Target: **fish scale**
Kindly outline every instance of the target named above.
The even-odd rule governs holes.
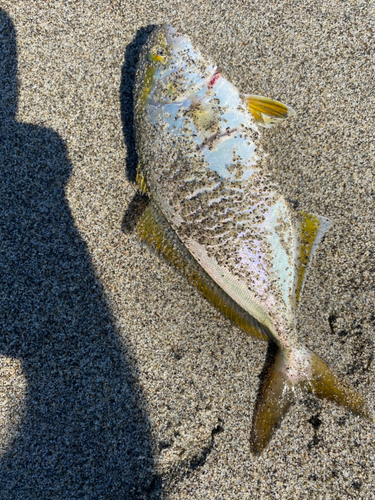
[[[312,392],[319,397],[330,399],[367,418],[372,418],[372,413],[358,392],[332,372],[318,356],[300,343],[296,327],[295,314],[312,257],[320,240],[329,227],[328,219],[304,212],[296,213],[271,179],[262,145],[261,128],[276,125],[292,114],[293,110],[277,101],[254,95],[244,96],[194,47],[189,39],[168,26],[161,26],[154,30],[140,54],[134,95],[136,140],[139,163],[137,177],[142,191],[149,195],[151,203],[138,225],[138,234],[178,269],[214,305],[227,317],[249,334],[278,345],[273,359],[268,361],[267,374],[260,387],[251,432],[251,444],[254,452],[259,453],[265,448],[299,390]]]

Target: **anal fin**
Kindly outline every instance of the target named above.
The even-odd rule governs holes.
[[[237,326],[254,337],[263,340],[269,340],[270,336],[269,330],[244,310],[225,292],[212,279],[194,258],[172,229],[166,219],[151,201],[145,210],[137,225],[137,231],[141,239],[158,253],[162,255],[170,264],[188,279],[202,294],[211,303]]]

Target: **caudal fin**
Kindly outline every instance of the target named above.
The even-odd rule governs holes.
[[[250,439],[251,448],[253,453],[259,455],[268,444],[273,434],[278,427],[293,401],[293,396],[292,385],[287,377],[285,358],[278,347],[274,343],[270,342],[267,354],[266,364],[263,373],[263,378],[260,387],[253,416],[253,420]]]
[[[333,372],[327,364],[312,351],[308,351],[310,357],[311,377],[304,384],[309,392],[322,399],[324,398],[334,402],[350,410],[355,414],[366,418],[373,421],[373,413],[359,392]]]
[[[313,394],[321,399],[325,398],[347,408],[356,414],[374,421],[372,412],[362,397],[354,388],[332,372],[328,365],[314,353],[306,348],[297,349],[287,357],[274,343],[270,348],[264,376],[259,392],[254,413],[251,434],[251,446],[253,453],[260,454],[269,442],[295,398],[297,388]]]

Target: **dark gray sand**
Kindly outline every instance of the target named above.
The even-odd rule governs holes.
[[[375,498],[375,426],[331,404],[307,397],[296,402],[269,447],[258,459],[250,454],[249,439],[253,410],[267,345],[249,338],[213,309],[183,278],[139,242],[130,229],[136,217],[132,124],[131,89],[137,52],[151,26],[165,21],[189,33],[241,90],[282,100],[296,109],[296,117],[268,134],[271,171],[286,196],[300,208],[329,217],[334,225],[320,246],[309,275],[297,320],[303,340],[374,404],[375,283],[374,144],[374,2],[362,1],[235,2],[227,0],[105,2],[1,0],[0,27],[0,219],[1,315],[0,370],[0,499],[55,499],[368,499]]]

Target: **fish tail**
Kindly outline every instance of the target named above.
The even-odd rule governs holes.
[[[271,341],[268,350],[266,364],[264,369],[253,418],[253,423],[251,433],[251,448],[254,454],[259,455],[268,443],[297,396],[304,392],[311,393],[321,399],[327,399],[350,410],[355,414],[373,421],[373,413],[360,394],[349,384],[336,375],[325,362],[314,353],[305,347],[299,346],[286,353]]]

